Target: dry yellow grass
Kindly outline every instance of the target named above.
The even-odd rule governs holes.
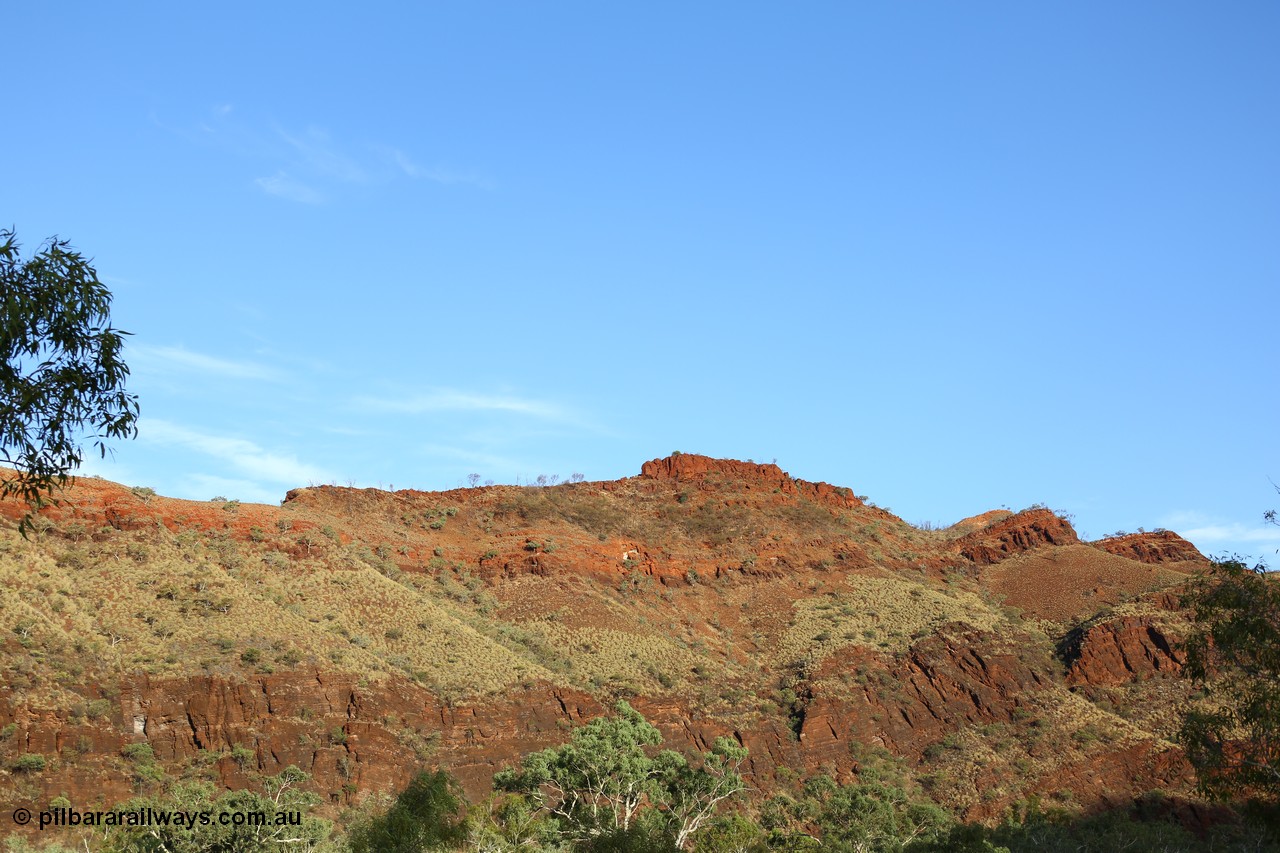
[[[974,593],[961,590],[943,591],[917,581],[895,577],[873,577],[850,575],[839,590],[820,597],[802,599],[793,604],[794,616],[775,652],[780,663],[815,662],[845,646],[860,645],[892,652],[902,652],[918,637],[950,622],[961,622],[982,630],[992,630],[1002,617]]]
[[[541,633],[548,643],[564,650],[573,662],[573,673],[577,681],[593,686],[605,685],[612,680],[644,687],[647,691],[660,692],[696,678],[695,671],[716,666],[705,656],[666,637],[604,628],[569,628],[550,621],[525,626]]]
[[[397,583],[361,560],[283,560],[269,550],[238,547],[235,560],[200,537],[143,536],[119,533],[106,535],[104,542],[71,545],[62,553],[62,567],[44,543],[27,542],[6,531],[0,539],[0,630],[23,641],[32,654],[57,669],[88,665],[111,671],[177,676],[199,671],[235,671],[304,665],[339,666],[377,678],[392,670],[408,674],[447,694],[494,692],[524,680],[556,677],[538,662],[517,653],[470,623],[464,610],[436,585]],[[47,701],[57,698],[56,678],[37,679]]]

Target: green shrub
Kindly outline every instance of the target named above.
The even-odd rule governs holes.
[[[331,824],[306,813],[320,801],[305,788],[309,776],[291,765],[276,777],[263,777],[259,782],[262,793],[247,789],[217,793],[213,785],[200,782],[177,783],[166,792],[134,799],[118,806],[126,812],[147,808],[157,812],[197,814],[208,813],[211,819],[207,822],[174,821],[167,824],[120,825],[111,833],[109,849],[121,851],[238,851],[242,853],[266,853],[270,851],[335,850],[327,841],[331,831]],[[256,825],[243,819],[255,811],[268,816],[268,825]],[[288,826],[274,825],[270,822],[282,811],[290,822]]]
[[[240,744],[236,744],[232,750],[230,756],[241,770],[247,769],[252,764],[256,762],[256,755],[254,751]]]
[[[11,769],[16,772],[27,773],[41,772],[46,769],[46,760],[43,755],[27,753],[17,758],[11,765]]]
[[[60,567],[80,571],[88,567],[92,562],[91,556],[83,550],[78,548],[74,548],[63,553],[56,558],[56,564]]]
[[[352,826],[348,841],[352,853],[418,853],[418,851],[456,849],[466,839],[465,799],[456,781],[442,771],[419,773],[386,812]]]

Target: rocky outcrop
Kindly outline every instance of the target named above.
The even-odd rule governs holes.
[[[828,764],[846,774],[854,768],[848,745],[854,742],[882,747],[896,754],[919,757],[926,747],[963,726],[977,723],[1008,722],[1029,692],[1045,685],[1045,676],[1032,670],[1013,653],[996,649],[991,637],[959,626],[956,633],[947,632],[916,642],[902,661],[886,658],[865,647],[850,647],[828,658],[817,677],[816,685],[800,713],[799,735],[806,754],[819,765]],[[850,673],[858,687],[850,695],[830,689],[836,680]]]
[[[456,703],[446,703],[416,683],[398,679],[366,684],[348,672],[298,671],[241,679],[217,676],[155,680],[143,677],[123,683],[110,714],[94,721],[75,720],[69,713],[8,707],[0,694],[0,726],[13,723],[5,753],[40,753],[55,762],[54,771],[30,779],[25,793],[10,788],[0,798],[2,803],[46,802],[62,793],[78,804],[115,804],[134,795],[130,765],[120,757],[127,743],[147,742],[162,766],[211,763],[227,788],[253,787],[256,775],[274,775],[293,764],[313,776],[308,785],[330,803],[339,806],[371,792],[396,793],[421,766],[446,766],[473,799],[487,795],[493,773],[529,753],[564,741],[570,728],[609,711],[596,697],[574,690],[540,684],[506,696]],[[782,723],[753,727],[748,733],[691,711],[684,703],[658,697],[635,697],[632,704],[662,731],[668,746],[689,752],[708,750],[718,736],[732,737],[752,749],[750,770],[766,779],[781,762],[800,767],[804,762]]]
[[[1194,545],[1175,533],[1164,529],[1152,532],[1137,533],[1114,537],[1090,543],[1095,547],[1108,552],[1144,563],[1151,564],[1186,562],[1195,562],[1207,564],[1207,559]]]
[[[710,474],[721,474],[737,478],[754,479],[777,485],[791,479],[777,464],[745,462],[727,459],[717,459],[696,454],[675,453],[667,457],[655,459],[642,464],[640,477],[650,479],[685,481],[704,477]]]
[[[682,483],[703,481],[710,476],[718,475],[736,480],[749,491],[752,487],[776,490],[781,494],[798,495],[831,505],[843,507],[863,506],[863,502],[848,489],[821,482],[811,482],[793,478],[775,464],[746,462],[727,459],[718,459],[695,454],[675,453],[667,457],[651,460],[642,465],[640,477],[644,479]]]
[[[1093,809],[1129,808],[1141,795],[1154,790],[1189,790],[1194,783],[1194,773],[1182,750],[1156,738],[1144,738],[1136,741],[1120,743],[1062,763],[1038,780],[1022,797],[1035,793],[1043,798],[1069,791],[1076,802],[1089,803]],[[1015,803],[1012,799],[999,798],[965,810],[964,819],[986,821],[1000,817]],[[1000,781],[991,779],[992,788]]]
[[[1108,686],[1122,684],[1156,675],[1178,674],[1185,662],[1185,655],[1174,638],[1152,616],[1120,616],[1073,631],[1064,641],[1063,654],[1069,665],[1066,681],[1070,685]]]
[[[1047,509],[1032,509],[999,518],[987,527],[964,536],[955,542],[954,548],[960,555],[980,566],[993,564],[1013,555],[1041,547],[1080,544],[1076,532],[1067,521]]]
[[[1001,638],[955,625],[916,643],[902,660],[888,659],[862,647],[829,658],[797,714],[801,754],[806,766],[846,781],[858,772],[857,752],[864,747],[880,747],[917,765],[948,736],[968,728],[996,725],[1010,729],[1038,725],[1037,697],[1047,690],[1064,688],[1053,675],[1029,663]],[[1080,802],[1119,805],[1152,788],[1175,788],[1189,784],[1192,773],[1180,750],[1152,737],[1064,757],[1053,748],[1043,757],[1052,769],[1022,781],[1022,794],[1070,791]],[[980,820],[997,817],[1014,801],[1008,798],[981,802],[968,810],[965,819]],[[976,780],[977,790],[1000,788],[1008,782],[996,769]],[[835,688],[842,673],[853,674],[857,687],[853,692]]]

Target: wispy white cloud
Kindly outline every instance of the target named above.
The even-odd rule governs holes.
[[[549,420],[564,421],[574,420],[573,413],[558,405],[552,403],[515,396],[482,394],[451,389],[439,389],[433,391],[407,395],[403,397],[389,398],[360,397],[355,400],[355,404],[362,407],[384,411],[414,414],[438,412],[505,412]]]
[[[210,110],[214,122],[225,120],[233,111],[233,105],[226,103],[214,107]],[[218,128],[209,122],[201,121],[198,126],[205,134],[214,134],[218,132]]]
[[[1264,523],[1261,519],[1251,523],[1227,520],[1197,511],[1184,511],[1167,514],[1162,520],[1161,525],[1174,531],[1196,544],[1206,553],[1216,554],[1225,549],[1261,549],[1271,553],[1280,548],[1280,527]]]
[[[220,461],[253,483],[269,482],[295,486],[316,482],[328,482],[335,479],[329,471],[301,462],[295,455],[269,451],[246,439],[208,434],[162,420],[144,418],[139,425],[139,440],[167,445],[174,445],[197,451]]]
[[[407,175],[411,177],[421,177],[425,176],[425,170],[412,161],[405,153],[397,149],[388,149],[384,152],[390,160]]]
[[[194,371],[221,377],[243,380],[282,381],[285,377],[281,371],[269,366],[251,362],[229,360],[194,352],[177,347],[142,345],[131,345],[129,349],[130,355],[136,367],[153,371],[168,371],[176,368]]]
[[[455,461],[478,466],[490,471],[518,471],[527,466],[519,460],[481,451],[445,445],[433,444],[426,444],[419,447],[426,456]]]
[[[1280,546],[1280,531],[1258,528],[1239,523],[1230,523],[1226,524],[1211,524],[1183,529],[1179,531],[1187,539],[1202,539],[1207,541],[1263,543],[1269,545]]]
[[[115,482],[130,485],[139,485],[135,479],[136,475],[131,467],[119,463],[111,452],[104,456],[100,456],[97,451],[89,450],[83,454],[82,462],[74,472],[75,476],[82,477],[98,477]]]
[[[254,127],[251,123],[237,119],[233,105],[225,103],[209,107],[193,125],[181,123],[173,124],[163,119],[154,112],[150,114],[151,121],[162,130],[196,145],[211,147],[245,158],[260,159],[279,156],[281,149],[279,142]]]
[[[277,126],[275,131],[293,150],[311,171],[324,177],[348,183],[365,183],[368,179],[368,173],[357,161],[340,152],[327,133],[319,128],[311,127],[300,134],[291,133]]]
[[[496,185],[492,179],[482,174],[440,166],[423,167],[402,149],[374,142],[346,143],[321,127],[312,125],[300,130],[269,121],[247,119],[229,102],[210,106],[192,126],[169,126],[153,114],[152,120],[160,127],[195,144],[213,147],[243,158],[269,164],[275,174],[254,178],[254,185],[266,194],[305,204],[320,204],[339,194],[340,185],[376,185],[407,177],[447,185],[464,185],[490,190]]]
[[[480,175],[438,167],[429,168],[421,166],[412,160],[409,156],[399,149],[383,149],[384,156],[409,177],[427,180],[444,185],[470,185],[485,189],[492,189],[494,185],[492,179]]]
[[[323,203],[324,197],[320,192],[305,184],[298,181],[282,171],[278,171],[274,176],[256,178],[255,183],[261,190],[269,195],[275,196],[302,203],[315,205]]]
[[[265,503],[270,504],[278,502],[282,497],[279,491],[265,488],[260,484],[249,480],[223,477],[205,474],[193,474],[186,478],[179,489],[187,499],[200,500],[207,500],[215,496],[256,503]]]
[[[104,274],[100,274],[99,277],[102,282],[112,285],[113,291],[118,287],[134,287],[134,282],[128,279]]]
[[[336,435],[359,437],[366,437],[378,435],[375,431],[367,429],[361,429],[336,425],[318,424],[310,424],[308,429]]]

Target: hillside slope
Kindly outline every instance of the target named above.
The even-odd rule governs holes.
[[[294,763],[308,772],[334,812],[374,791],[396,791],[420,764],[448,767],[474,796],[484,793],[493,772],[528,751],[561,742],[568,725],[599,714],[625,696],[679,749],[704,749],[722,733],[749,746],[751,783],[764,794],[813,771],[848,781],[873,754],[897,762],[936,799],[972,819],[989,819],[1031,794],[1083,807],[1124,802],[1151,788],[1188,793],[1194,780],[1171,736],[1190,688],[1179,679],[1177,586],[1208,563],[1189,543],[1168,532],[1082,543],[1067,521],[1042,508],[978,515],[945,530],[919,530],[843,488],[793,479],[776,466],[678,454],[646,463],[637,478],[539,488],[498,486],[436,493],[319,487],[291,491],[281,506],[188,502],[87,478],[39,519],[40,535],[24,541],[9,523],[0,534],[0,807],[43,805],[62,794],[81,807],[118,802],[156,782],[120,752],[129,743],[147,742],[168,776],[206,776],[233,788]],[[26,753],[45,757],[43,772],[10,769]],[[23,508],[0,503],[10,520]]]

